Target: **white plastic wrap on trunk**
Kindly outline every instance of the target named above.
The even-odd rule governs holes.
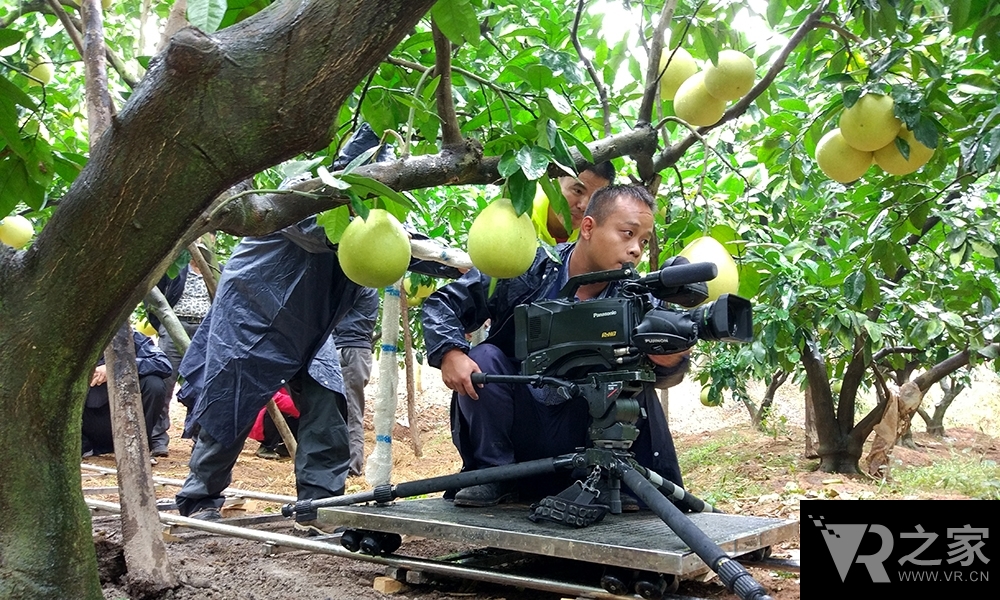
[[[386,288],[382,305],[382,343],[379,364],[379,386],[375,402],[373,422],[375,433],[375,446],[366,463],[365,476],[367,483],[372,486],[390,483],[392,463],[392,431],[394,426],[397,401],[398,368],[397,357],[397,342],[399,338],[400,320],[400,291],[402,284],[401,280]]]
[[[468,269],[473,267],[471,260],[466,252],[460,249],[447,247],[434,240],[420,240],[410,239],[411,255],[416,258],[438,262],[450,266],[461,269]]]

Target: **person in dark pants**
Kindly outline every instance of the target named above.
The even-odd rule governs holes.
[[[176,278],[170,279],[165,275],[157,285],[163,293],[189,338],[193,338],[198,328],[211,305],[211,301],[206,284],[196,264],[191,262],[180,270]],[[169,455],[170,402],[178,376],[178,371],[183,357],[166,328],[154,315],[149,314],[149,321],[158,331],[158,345],[168,358],[172,366],[172,374],[166,379],[167,399],[151,433],[152,441],[152,457],[164,457]]]
[[[350,310],[363,289],[343,275],[335,250],[313,216],[273,234],[242,239],[222,272],[214,302],[181,363],[180,374],[185,380],[178,399],[194,403],[184,431],[190,436],[194,425],[200,426],[189,464],[190,472],[175,500],[181,515],[210,520],[218,520],[223,502],[222,491],[230,484],[232,469],[259,411],[282,385],[286,386],[300,412],[295,469],[298,500],[323,498],[342,494],[349,468],[350,450],[346,419],[348,412],[332,330]],[[378,143],[378,137],[364,125],[334,164],[335,169],[343,168],[354,157]],[[318,534],[315,512],[296,514],[295,530]]]
[[[490,278],[475,269],[432,294],[424,303],[422,320],[429,363],[441,369],[443,382],[456,393],[452,403],[452,438],[463,460],[463,470],[473,470],[569,453],[587,445],[590,418],[587,403],[562,399],[551,387],[534,388],[521,384],[472,385],[471,374],[477,372],[520,374],[520,365],[514,357],[514,306],[539,300],[553,299],[571,276],[619,268],[624,262],[639,263],[652,234],[655,200],[643,187],[615,185],[594,192],[580,227],[579,240],[575,243],[556,246],[560,261],[553,260],[541,247],[532,266],[522,276],[497,281],[492,291]],[[637,422],[641,432],[631,448],[639,463],[681,486],[682,481],[671,436],[654,388],[672,386],[681,380],[689,361],[685,353],[650,357],[657,379],[655,384],[644,384],[638,399],[646,415]],[[487,506],[516,499],[520,494],[539,497],[567,486],[569,481],[553,477],[519,486],[509,482],[483,484],[462,489],[453,497],[456,506]],[[579,287],[576,300],[619,296],[622,282],[603,282]],[[492,324],[487,341],[471,348],[464,335],[479,328],[489,318]]]
[[[170,364],[166,356],[153,342],[150,338],[136,331],[132,331],[135,349],[140,391],[148,444],[152,447],[151,433],[153,426],[161,411],[166,399],[165,379],[170,376],[171,371]],[[107,381],[106,365],[102,356],[92,378],[83,410],[82,433],[82,456],[86,457],[114,452],[114,447]]]
[[[364,390],[368,383],[372,367],[372,352],[373,336],[378,314],[379,304],[378,291],[365,287],[354,306],[334,330],[333,334],[338,350],[348,408],[348,417],[347,421],[350,438],[351,461],[349,475],[354,476],[362,474],[364,455],[364,438],[363,423],[365,411],[365,399]]]

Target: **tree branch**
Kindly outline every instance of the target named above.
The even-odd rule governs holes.
[[[452,91],[451,44],[447,37],[443,34],[432,19],[431,26],[435,52],[436,74],[441,78],[435,92],[438,114],[441,120],[443,148],[450,148],[462,145],[463,139],[456,115]]]
[[[659,66],[660,58],[664,44],[664,36],[667,26],[672,19],[677,5],[677,0],[667,0],[664,4],[652,38],[648,53],[648,60],[646,78],[646,86],[638,114],[638,123],[651,123],[653,106],[658,95],[659,87],[658,83],[667,65]],[[669,59],[674,58],[672,52]],[[681,47],[678,42],[677,47]]]
[[[809,14],[793,35],[772,64],[767,73],[743,98],[727,110],[720,121],[714,125],[699,129],[703,134],[728,122],[735,119],[745,113],[747,109],[769,86],[784,67],[789,56],[794,48],[800,44],[811,30],[815,29],[829,1],[824,0],[819,7]],[[664,149],[654,160],[654,170],[659,171],[677,162],[697,139],[694,135],[690,135],[679,142]]]
[[[910,354],[920,352],[918,348],[911,346],[904,346],[902,347],[885,347],[876,352],[872,357],[872,362],[877,363],[890,354],[902,354],[906,353]]]
[[[602,107],[604,126],[604,137],[611,136],[610,109],[606,87],[602,84],[598,75],[592,63],[585,55],[578,38],[578,32],[579,24],[582,12],[585,5],[585,0],[579,0],[577,9],[571,31],[571,39],[580,59],[584,63],[589,74],[598,92]]]
[[[91,148],[110,125],[115,111],[107,86],[106,53],[103,24],[102,8],[99,0],[83,0],[81,11],[84,26],[82,55],[84,59],[87,106]]]
[[[80,56],[84,57],[84,43],[77,28],[71,20],[69,16],[63,8],[58,0],[48,0],[48,4],[59,19],[77,51]]]
[[[292,224],[306,217],[348,202],[348,198],[342,190],[333,189],[314,178],[275,193],[248,194],[224,203],[217,202],[203,214],[188,235],[188,243],[202,233],[218,230],[241,236],[267,234]],[[468,139],[463,146],[436,154],[415,156],[365,165],[356,169],[354,174],[374,179],[397,191],[403,191],[450,185],[483,185],[495,183],[502,179],[498,170],[499,156],[484,157],[478,143]],[[596,164],[626,155],[651,154],[657,141],[656,131],[647,126],[592,142],[588,146]],[[589,162],[575,149],[571,149],[577,170],[583,169]],[[564,173],[554,166],[549,174],[554,177]]]
[[[827,370],[825,361],[815,341],[807,338],[804,345],[800,360],[806,374],[812,397],[818,431],[836,431],[840,435],[840,429],[837,424]]]

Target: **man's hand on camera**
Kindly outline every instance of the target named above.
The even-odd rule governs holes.
[[[456,348],[445,353],[442,359],[441,367],[442,379],[444,383],[448,388],[478,401],[478,395],[474,385],[471,380],[471,374],[481,372],[477,363],[467,356],[465,352]]]
[[[661,367],[670,368],[676,367],[679,364],[691,353],[691,348],[683,351],[672,354],[660,355],[647,355],[653,363]]]

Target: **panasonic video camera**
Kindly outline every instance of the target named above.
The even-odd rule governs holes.
[[[629,263],[620,269],[591,273],[571,278],[555,298],[515,307],[515,355],[522,362],[523,375],[540,375],[578,381],[595,372],[651,369],[646,354],[669,354],[691,348],[698,340],[744,342],[752,340],[752,310],[749,300],[726,293],[713,302],[702,304],[707,298],[706,281],[716,278],[718,268],[712,263],[690,263],[676,256],[661,270],[641,277]],[[622,281],[619,297],[574,301],[576,291],[581,286],[595,283]],[[650,297],[682,306],[692,310],[677,310],[655,307]]]

